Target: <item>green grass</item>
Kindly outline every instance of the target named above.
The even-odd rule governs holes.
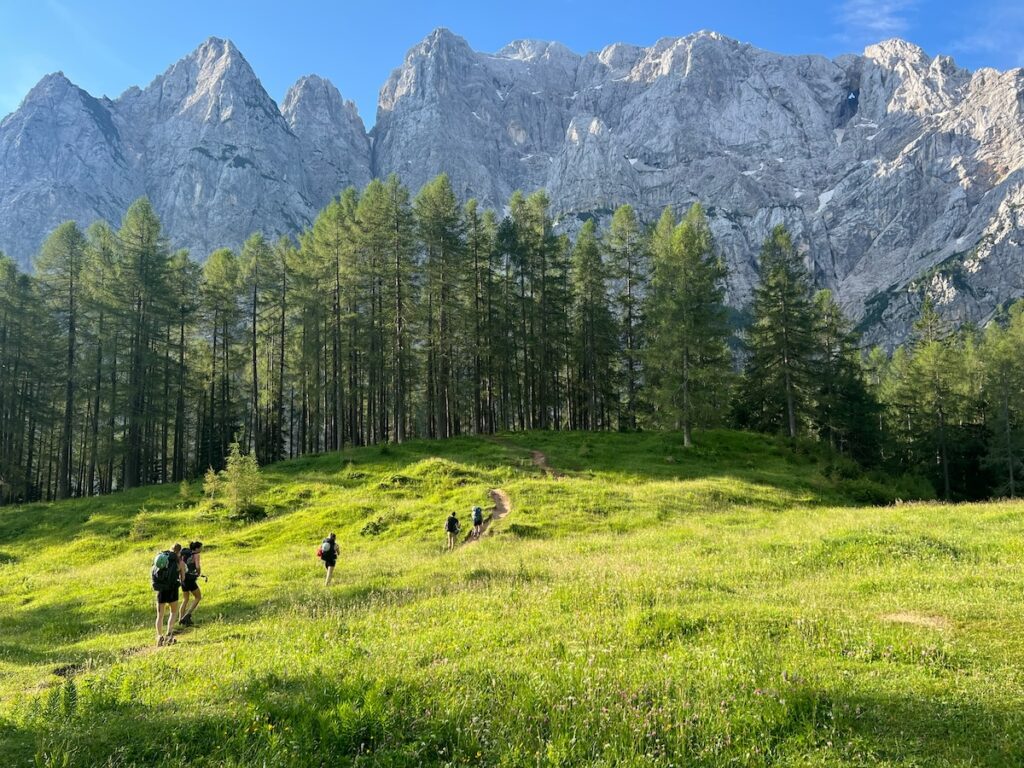
[[[522,434],[349,451],[270,466],[260,521],[235,521],[194,491],[184,499],[177,488],[147,488],[105,498],[0,510],[0,764],[82,766],[220,765],[755,766],[1013,766],[1024,756],[1024,509],[1020,504],[858,506],[865,499],[892,499],[914,486],[864,478],[806,445],[794,450],[768,437],[715,431],[687,452],[676,435]],[[175,647],[154,648],[148,567],[157,548],[194,538],[204,539],[205,601]],[[507,491],[513,507],[482,542],[445,554],[442,525],[450,509],[466,515],[493,487]],[[335,584],[326,590],[314,550],[327,530],[337,531],[342,550]],[[531,450],[542,450],[562,477],[547,476],[531,462]]]

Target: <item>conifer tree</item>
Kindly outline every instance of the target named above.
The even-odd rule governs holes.
[[[780,430],[795,439],[801,426],[812,414],[815,370],[815,331],[816,321],[810,277],[784,226],[778,224],[766,239],[760,253],[761,282],[754,290],[753,321],[748,333],[749,358],[744,385],[744,405],[752,425],[761,429]]]
[[[457,384],[453,377],[453,365],[462,341],[460,333],[464,319],[463,299],[466,295],[462,283],[466,276],[463,262],[465,253],[464,228],[459,207],[447,175],[442,174],[426,184],[415,198],[414,209],[418,234],[423,247],[424,293],[422,299],[425,319],[427,437],[449,437],[459,432]]]
[[[1024,455],[1024,303],[1018,302],[1010,308],[1006,318],[997,319],[986,328],[981,348],[981,355],[984,367],[984,397],[991,425],[991,433],[985,463],[1002,478],[995,490],[1012,498],[1017,497],[1022,481],[1022,459]]]
[[[614,394],[612,379],[616,350],[616,329],[609,302],[606,267],[602,258],[593,220],[588,220],[579,233],[573,249],[571,278],[572,292],[572,409],[570,415],[570,426],[574,429],[608,429],[612,409],[611,400]]]
[[[880,438],[877,419],[879,407],[864,378],[857,337],[829,290],[818,291],[815,297],[817,324],[817,362],[815,378],[816,387],[814,421],[818,432],[834,450],[850,454],[862,462],[876,461]]]
[[[66,350],[63,375],[64,401],[59,443],[56,494],[57,499],[69,498],[71,492],[73,426],[78,368],[78,354],[77,339],[82,287],[82,271],[85,260],[86,242],[84,235],[74,222],[66,222],[57,227],[44,243],[35,269],[41,283],[43,295],[60,319],[63,334],[66,340]]]
[[[727,341],[729,334],[727,313],[724,301],[726,272],[724,264],[715,252],[713,238],[703,209],[696,203],[675,228],[671,211],[664,211],[652,238],[652,280],[645,313],[649,323],[649,340],[645,367],[654,383],[652,397],[659,420],[682,430],[686,448],[692,444],[692,431],[694,424],[710,424],[714,413],[721,413],[731,362]]]
[[[622,404],[621,426],[631,430],[637,427],[641,374],[640,367],[643,318],[642,309],[649,269],[643,234],[634,209],[628,205],[621,205],[614,213],[603,243],[607,259],[618,287],[614,299],[615,307],[620,329]]]

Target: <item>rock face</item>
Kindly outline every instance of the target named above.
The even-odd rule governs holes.
[[[304,149],[303,159],[311,197],[322,205],[349,185],[362,189],[371,179],[371,158],[369,137],[353,102],[344,100],[335,85],[317,76],[302,77],[288,92],[282,106],[282,114]]]
[[[290,91],[286,111],[279,110],[239,51],[230,42],[211,38],[143,89],[131,88],[115,101],[94,99],[58,75],[48,76],[27,95],[19,110],[0,123],[0,248],[26,262],[56,223],[74,218],[84,226],[99,218],[118,223],[131,201],[144,194],[150,198],[175,246],[186,247],[200,259],[221,245],[236,246],[257,229],[270,236],[292,234],[310,222],[320,208],[347,183],[364,183],[369,177],[368,141],[362,121],[332,85],[306,77]]]
[[[475,53],[464,40],[442,28],[411,49],[381,90],[376,125],[369,137],[354,108],[323,78],[304,77],[290,90],[280,111],[232,44],[211,39],[143,90],[132,89],[115,101],[93,99],[57,74],[44,79],[0,126],[0,247],[24,260],[53,226],[65,218],[117,220],[134,197],[148,193],[176,243],[202,256],[218,245],[238,245],[251,230],[294,234],[342,187],[396,171],[412,190],[444,170],[459,194],[501,209],[512,190],[546,188],[562,227],[570,230],[587,217],[606,217],[619,203],[632,203],[647,221],[668,204],[680,211],[694,201],[703,201],[730,267],[729,301],[742,306],[756,283],[758,246],[771,227],[783,222],[791,229],[819,284],[831,288],[873,341],[898,342],[906,336],[923,296],[931,293],[942,311],[956,321],[985,322],[999,306],[1024,292],[1024,70],[969,72],[901,40],[888,41],[837,59],[772,54],[707,31],[642,47],[618,44],[581,56],[554,42],[516,41],[495,54]]]

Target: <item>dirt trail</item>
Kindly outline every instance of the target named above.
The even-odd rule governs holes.
[[[538,467],[547,476],[557,479],[563,477],[563,475],[551,467],[548,462],[546,455],[540,451],[534,450],[530,452],[534,466]]]
[[[511,502],[509,496],[504,490],[498,489],[490,489],[489,495],[494,503],[494,509],[490,515],[484,520],[482,527],[481,538],[487,534],[491,524],[507,516],[511,511]],[[472,543],[479,539],[474,538],[472,529],[470,529],[463,542],[464,545]]]
[[[952,623],[944,616],[922,614],[913,612],[898,612],[884,615],[881,618],[887,622],[917,626],[933,629],[949,629]]]

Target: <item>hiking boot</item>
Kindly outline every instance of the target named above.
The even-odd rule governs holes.
[[[193,620],[191,614],[187,614],[179,621],[179,625],[186,627],[190,627],[193,626]]]

